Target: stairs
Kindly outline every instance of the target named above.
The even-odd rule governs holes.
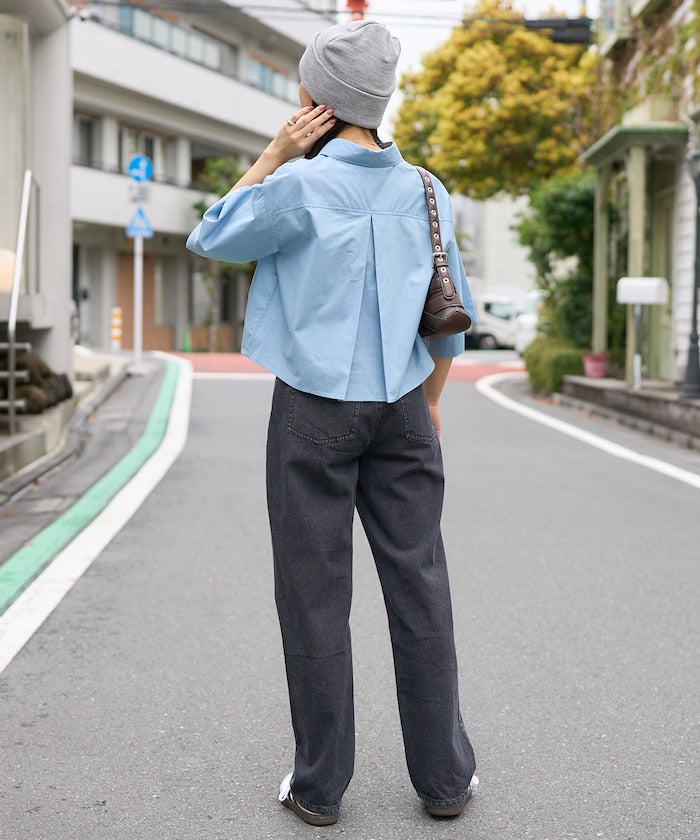
[[[11,372],[8,368],[9,362],[9,343],[0,341],[0,420],[4,419],[1,415],[10,414],[10,410],[13,406],[15,412],[21,412],[26,410],[26,400],[15,398],[11,404],[9,397],[9,389]],[[29,370],[14,370],[14,384],[29,382]],[[25,342],[14,342],[15,353],[22,352],[31,352],[32,344]]]

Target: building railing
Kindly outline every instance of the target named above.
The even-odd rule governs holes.
[[[253,59],[248,62],[250,75],[247,79],[239,73],[237,47],[167,20],[137,6],[125,4],[116,7],[112,4],[100,7],[99,0],[93,0],[94,9],[89,17],[95,23],[120,32],[128,36],[261,91],[287,102],[298,104],[298,82],[296,77],[282,73]]]
[[[73,156],[72,163],[73,165],[87,168],[111,174],[115,174],[129,176],[128,169],[117,164],[103,162],[95,159],[90,159],[80,156]],[[201,190],[202,188],[197,182],[172,176],[154,173],[151,179],[152,182],[194,190]]]

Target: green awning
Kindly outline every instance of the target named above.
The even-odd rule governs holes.
[[[583,153],[581,157],[585,162],[597,167],[614,162],[623,158],[626,151],[633,146],[641,146],[648,147],[656,151],[681,147],[686,144],[688,135],[688,127],[682,123],[672,122],[651,122],[637,125],[617,125]]]

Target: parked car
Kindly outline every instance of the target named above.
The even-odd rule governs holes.
[[[467,334],[467,344],[482,349],[511,348],[515,347],[515,330],[518,311],[515,302],[505,295],[491,294],[476,295],[475,301],[478,317],[477,323],[472,326]]]
[[[524,309],[516,316],[514,349],[521,356],[525,349],[536,337],[539,314],[539,307],[542,299],[542,295],[540,291],[536,290],[528,293]]]

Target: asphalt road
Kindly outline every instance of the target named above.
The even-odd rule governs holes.
[[[698,579],[700,491],[612,456],[497,406],[464,382],[448,382],[443,403],[447,490],[444,531],[451,570],[464,716],[477,753],[480,787],[459,821],[435,821],[425,815],[410,786],[403,759],[385,614],[371,558],[361,533],[357,533],[353,618],[358,742],[356,772],[336,827],[313,830],[276,803],[277,784],[291,767],[292,744],[280,641],[274,610],[263,479],[264,443],[270,381],[197,380],[186,448],[161,483],[0,677],[0,839],[5,840],[263,840],[340,836],[360,840],[594,840],[696,840],[700,835],[698,769]],[[628,443],[660,453],[652,439],[627,430]]]

